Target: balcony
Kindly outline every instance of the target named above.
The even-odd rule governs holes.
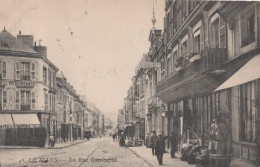
[[[190,53],[188,54],[188,58],[190,62],[191,63],[192,63],[196,61],[201,59],[201,57],[200,53],[196,52],[192,52],[194,53]]]
[[[176,71],[180,71],[184,69],[184,65],[183,67],[184,63],[184,57],[182,56],[180,57],[178,57],[176,61],[175,66]]]
[[[203,66],[204,70],[207,74],[211,74],[215,75],[222,74],[226,71],[223,70],[222,64],[227,61],[227,50],[223,48],[211,48],[207,49],[201,53],[202,55]]]
[[[224,73],[225,72],[222,66],[223,63],[227,61],[227,51],[226,49],[218,48],[210,48],[203,51],[199,54],[194,54],[191,58],[196,56],[197,61],[192,63],[190,63],[190,58],[186,63],[186,59],[182,58],[176,61],[175,67],[180,69],[183,71],[170,75],[163,80],[157,84],[156,89],[157,93],[163,92],[164,91],[170,87],[179,87],[179,86],[192,81],[197,77],[203,75],[201,74],[212,75],[220,75]]]
[[[26,110],[30,110],[30,105],[21,105],[21,110],[24,110],[22,111]]]

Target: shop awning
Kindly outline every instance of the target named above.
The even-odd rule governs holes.
[[[27,125],[39,125],[40,123],[38,118],[36,114],[12,114],[14,122],[17,125],[22,125],[20,124]]]
[[[260,55],[258,55],[254,57],[243,66],[227,80],[214,91],[217,91],[229,88],[246,83],[257,79],[260,78]]]
[[[14,124],[12,119],[11,114],[0,114],[0,125],[13,125]]]

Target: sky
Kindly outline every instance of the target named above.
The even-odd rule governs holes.
[[[153,0],[36,0],[0,0],[0,30],[4,28],[12,34],[16,36],[20,29],[22,34],[27,35],[34,35],[34,39],[38,44],[41,39],[41,45],[47,46],[47,58],[56,65],[74,87],[79,95],[86,95],[89,101],[93,102],[101,111],[106,116],[115,122],[117,119],[118,110],[123,108],[125,98],[128,90],[132,83],[131,79],[135,74],[135,67],[141,59],[144,53],[148,52],[150,45],[148,40],[150,29],[152,28],[153,4]],[[165,0],[155,0],[154,4],[155,8],[155,16],[157,20],[155,27],[158,29],[163,29],[163,23]]]

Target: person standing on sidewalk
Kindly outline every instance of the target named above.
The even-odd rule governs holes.
[[[159,135],[159,137],[157,141],[156,142],[155,154],[156,154],[158,162],[159,162],[159,165],[162,165],[163,161],[163,154],[165,151],[165,141],[163,135]]]
[[[152,151],[152,155],[155,155],[156,141],[157,143],[158,137],[156,134],[156,130],[155,132],[154,130],[150,138],[151,145]]]
[[[175,133],[173,132],[171,132],[171,135],[169,140],[171,145],[171,158],[175,158],[176,156],[175,155],[177,144],[177,138]]]

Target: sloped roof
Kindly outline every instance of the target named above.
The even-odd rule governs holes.
[[[0,50],[7,50],[19,52],[36,53],[33,49],[27,46],[21,41],[11,34],[5,30],[3,30],[0,34]]]

